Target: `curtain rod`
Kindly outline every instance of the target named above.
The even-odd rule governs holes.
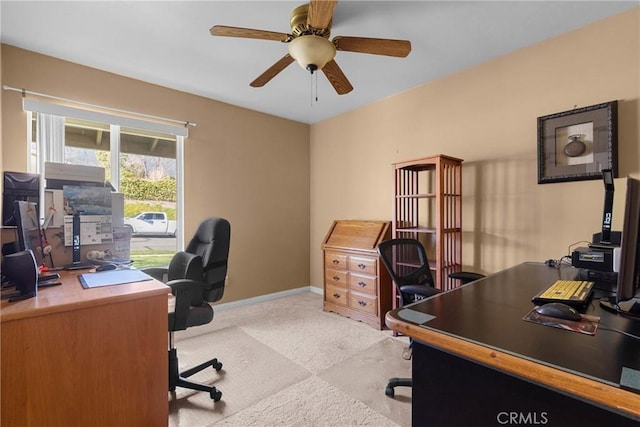
[[[143,117],[181,124],[186,127],[190,126],[195,128],[198,124],[188,121],[171,119],[163,117],[151,115],[125,110],[102,106],[69,99],[46,94],[27,90],[23,88],[15,88],[7,85],[1,86],[5,90],[13,91],[22,93],[22,96],[30,95],[53,99],[65,102],[69,102],[80,105],[96,108]]]

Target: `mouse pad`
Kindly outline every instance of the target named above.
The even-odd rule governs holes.
[[[568,320],[555,318],[543,315],[536,312],[537,305],[528,313],[523,318],[523,320],[530,322],[575,332],[590,335],[595,335],[599,323],[600,317],[586,315],[582,314],[582,319],[578,321]]]

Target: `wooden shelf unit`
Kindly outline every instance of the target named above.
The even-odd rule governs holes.
[[[437,155],[430,157],[396,163],[393,164],[394,182],[394,194],[392,232],[393,238],[411,238],[419,240],[425,247],[437,289],[448,290],[459,285],[458,281],[449,278],[449,273],[461,271],[462,217],[462,200],[461,173],[463,160],[444,155]]]
[[[329,311],[364,322],[380,330],[385,326],[385,315],[392,307],[392,285],[391,280],[377,253],[377,247],[380,242],[390,239],[390,221],[372,221],[338,220],[333,223],[326,236],[322,245],[324,259],[323,263],[324,275],[324,311]]]

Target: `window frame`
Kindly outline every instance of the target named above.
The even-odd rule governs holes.
[[[44,113],[63,117],[109,124],[110,131],[111,183],[118,192],[120,187],[120,169],[119,165],[120,153],[120,132],[122,127],[139,129],[145,131],[168,134],[176,136],[176,238],[176,251],[184,251],[184,239],[183,235],[184,225],[184,167],[183,163],[184,155],[184,139],[188,137],[188,129],[186,125],[180,126],[144,120],[95,111],[44,102],[28,98],[23,98],[23,109],[27,114],[27,163],[29,172],[41,173],[39,163],[40,150],[36,147],[36,154],[35,171],[32,162],[32,152],[33,134],[32,127],[33,113]]]

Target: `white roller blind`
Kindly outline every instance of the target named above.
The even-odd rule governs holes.
[[[188,130],[186,126],[179,126],[154,122],[100,112],[81,109],[24,98],[23,101],[23,110],[49,114],[57,116],[68,117],[116,125],[169,134],[179,136],[188,137]]]

